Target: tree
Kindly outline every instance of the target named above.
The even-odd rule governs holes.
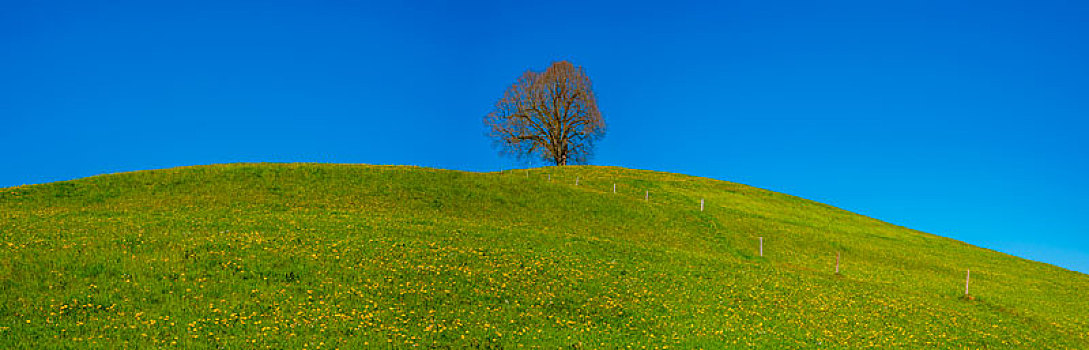
[[[484,118],[485,125],[490,129],[489,135],[505,153],[521,158],[536,157],[556,165],[585,164],[592,154],[594,143],[605,135],[605,123],[597,106],[590,79],[582,68],[565,61],[553,62],[543,73],[528,70],[513,84],[506,91],[504,95],[495,105],[495,109]]]

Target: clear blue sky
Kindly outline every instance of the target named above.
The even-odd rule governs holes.
[[[599,105],[610,128],[593,163],[693,174],[748,184],[824,202],[890,222],[1089,273],[1089,161],[1089,20],[1089,8],[1084,1],[985,1],[729,2],[713,5],[668,0],[668,6],[545,1],[477,3],[372,2],[84,1],[6,1],[0,15],[0,187],[65,180],[104,173],[198,164],[265,161],[403,164],[480,171],[520,165],[496,155],[480,121],[509,84],[527,68],[541,69],[562,58],[583,66],[595,82]]]

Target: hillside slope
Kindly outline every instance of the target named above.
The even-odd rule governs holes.
[[[289,164],[232,164],[134,172],[0,190],[0,347],[154,347],[355,348],[374,345],[501,348],[528,347],[764,348],[895,347],[1089,348],[1089,276],[885,223],[808,200],[733,183],[674,174],[609,167],[553,167],[495,173],[474,173],[401,166]],[[964,298],[965,268],[971,268],[971,298]],[[835,274],[836,254],[841,254],[841,274]],[[763,256],[759,256],[759,236],[764,238]]]

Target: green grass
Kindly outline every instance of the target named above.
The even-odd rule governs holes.
[[[0,348],[342,348],[419,346],[426,348],[866,348],[1089,348],[1089,276],[904,228],[796,197],[728,182],[659,172],[587,166],[474,173],[401,166],[288,164],[232,164],[134,172],[0,190]],[[971,299],[964,297],[964,269],[972,268]],[[842,253],[841,275],[834,274],[836,252]],[[764,256],[758,256],[758,237],[765,237]],[[699,211],[699,199],[706,198],[706,211]]]

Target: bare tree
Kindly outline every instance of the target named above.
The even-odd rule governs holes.
[[[582,68],[565,61],[553,62],[544,72],[527,71],[507,89],[504,95],[495,105],[495,109],[484,118],[484,123],[490,130],[489,135],[502,148],[504,153],[520,157],[536,157],[556,165],[585,164],[592,154],[594,142],[605,135],[605,123],[597,106],[590,79]]]

